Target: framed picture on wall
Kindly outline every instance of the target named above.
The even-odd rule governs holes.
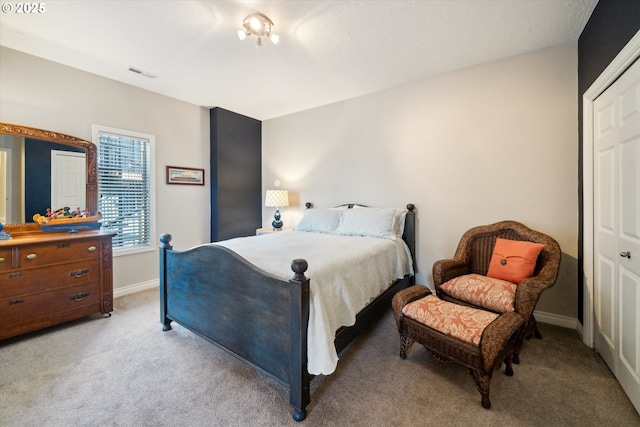
[[[166,180],[167,184],[194,185],[204,185],[204,169],[191,168],[171,166],[166,166]]]

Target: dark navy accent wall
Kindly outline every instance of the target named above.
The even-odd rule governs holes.
[[[582,32],[578,42],[578,83],[579,146],[579,234],[578,257],[578,320],[583,323],[583,297],[584,269],[583,246],[584,238],[582,230],[584,222],[583,199],[583,147],[583,109],[582,96],[630,40],[640,29],[640,0],[600,0]]]
[[[34,139],[25,138],[25,222],[32,222],[33,215],[37,213],[44,215],[47,208],[58,209],[62,206],[54,207],[50,206],[51,200],[51,150],[78,152],[84,152],[83,149],[66,145]]]
[[[255,235],[257,229],[262,225],[261,142],[261,121],[217,107],[210,110],[211,152],[210,156],[211,166],[211,242],[237,237]]]

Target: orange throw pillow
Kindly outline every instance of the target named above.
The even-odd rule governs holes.
[[[526,278],[531,277],[533,274],[538,256],[544,247],[544,244],[523,241],[519,241],[497,238],[487,274],[490,277],[509,281],[517,284]]]

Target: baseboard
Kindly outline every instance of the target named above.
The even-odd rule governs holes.
[[[155,280],[144,282],[122,287],[114,288],[114,298],[122,297],[123,296],[142,291],[159,287],[159,280],[155,278]]]
[[[580,337],[580,338],[584,340],[584,333],[583,324],[578,321],[577,322],[576,331],[577,331]]]
[[[534,315],[537,321],[542,323],[546,323],[567,328],[577,330],[578,324],[577,318],[573,318],[550,313],[542,312],[538,311],[534,311]]]
[[[578,332],[582,332],[582,325],[574,318],[538,311],[534,311],[534,314],[537,321],[542,323],[546,323],[571,329],[578,330]],[[143,291],[159,287],[159,279],[149,281],[118,288],[114,289],[114,298],[120,297],[134,293]]]

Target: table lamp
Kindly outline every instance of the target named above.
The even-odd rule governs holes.
[[[275,207],[276,209],[274,216],[274,221],[271,223],[275,231],[282,229],[283,224],[279,210],[279,207],[285,207],[289,206],[288,194],[288,190],[267,190],[265,198],[265,207]]]

